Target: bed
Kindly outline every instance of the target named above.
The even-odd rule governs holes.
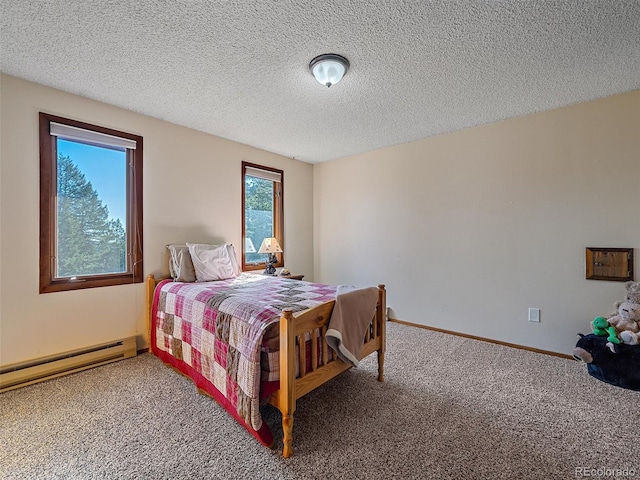
[[[243,273],[236,277],[219,281],[188,283],[148,276],[146,286],[151,351],[165,363],[192,379],[197,388],[215,399],[262,444],[272,447],[273,435],[260,416],[260,404],[269,403],[282,412],[283,454],[285,458],[293,455],[293,422],[296,400],[353,366],[348,359],[341,359],[328,345],[327,331],[336,305],[337,287],[283,278]],[[377,351],[378,381],[382,382],[384,372],[386,293],[384,284],[376,288],[375,308],[366,315],[366,327],[357,357],[358,361]]]

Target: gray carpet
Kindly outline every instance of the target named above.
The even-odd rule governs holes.
[[[604,473],[627,468],[640,477],[640,394],[605,384],[587,375],[585,366],[577,362],[397,324],[389,323],[385,383],[377,383],[375,356],[299,400],[294,425],[294,457],[285,460],[281,456],[280,413],[268,406],[264,410],[265,420],[272,425],[278,446],[274,451],[262,446],[211,399],[197,393],[192,383],[149,354],[0,395],[0,479],[148,479],[199,478],[302,479],[307,478],[528,479],[581,477],[576,468],[594,468]]]

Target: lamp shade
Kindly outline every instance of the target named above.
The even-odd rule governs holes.
[[[334,54],[324,54],[316,57],[309,63],[309,69],[318,82],[329,87],[339,82],[346,73],[350,65],[348,60],[344,57]]]
[[[263,254],[269,254],[282,253],[283,251],[280,246],[276,238],[270,237],[272,238],[264,238],[260,247],[258,253]]]

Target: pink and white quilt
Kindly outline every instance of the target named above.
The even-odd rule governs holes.
[[[279,321],[283,309],[288,308],[298,312],[336,298],[336,287],[327,285],[292,280],[280,277],[267,277],[243,273],[235,279],[201,283],[161,282],[156,290],[152,314],[151,340],[153,353],[193,379],[197,386],[210,394],[264,444],[270,445],[272,438],[271,433],[263,422],[260,414],[261,354],[265,332],[269,326]],[[271,372],[268,380],[276,380]]]

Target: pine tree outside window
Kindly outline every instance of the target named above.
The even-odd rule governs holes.
[[[142,282],[142,137],[127,133],[46,114],[40,112],[40,293]]]

